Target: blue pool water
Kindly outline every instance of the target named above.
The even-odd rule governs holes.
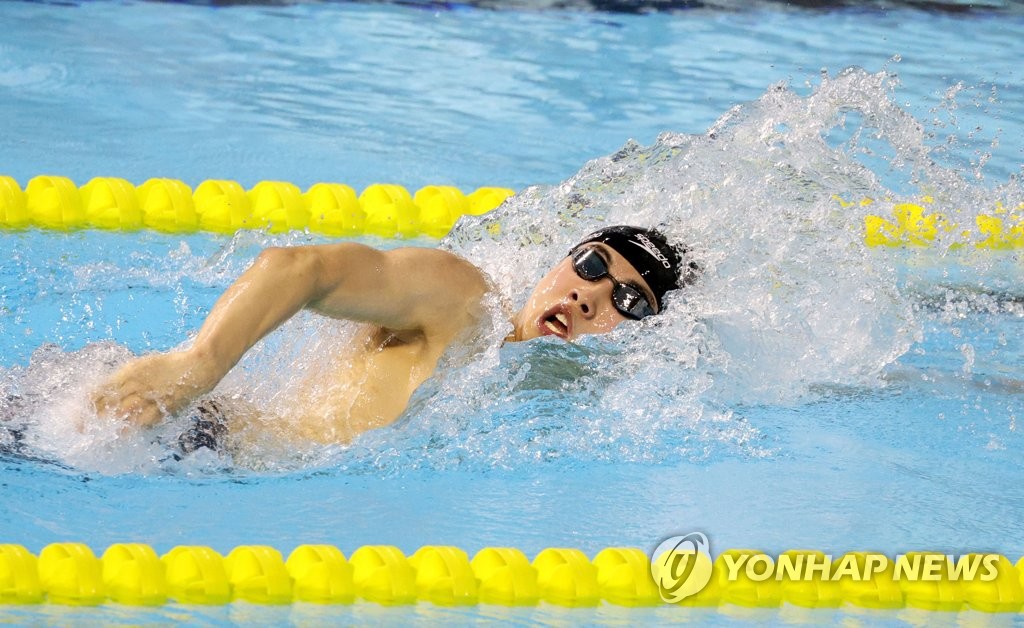
[[[663,317],[570,347],[545,341],[501,348],[487,343],[475,360],[453,355],[397,425],[366,435],[351,447],[258,453],[250,459],[169,459],[161,439],[176,428],[117,439],[100,430],[79,434],[67,426],[90,382],[130,353],[171,349],[196,329],[213,301],[264,245],[323,241],[305,234],[236,236],[39,232],[0,232],[0,390],[29,400],[14,416],[27,435],[14,454],[0,454],[0,540],[38,550],[53,541],[80,540],[99,551],[115,541],[146,541],[162,553],[179,544],[206,544],[224,552],[239,544],[333,543],[347,553],[366,543],[392,543],[409,554],[424,544],[516,546],[530,555],[550,546],[652,548],[664,537],[693,530],[705,531],[715,548],[856,550],[1024,553],[1021,412],[1023,294],[1018,254],[950,249],[950,235],[924,250],[867,249],[862,242],[864,213],[888,214],[895,201],[935,197],[934,207],[970,227],[978,215],[1022,203],[1024,18],[1013,8],[969,13],[869,8],[809,11],[768,4],[751,11],[698,10],[636,15],[593,11],[356,4],[214,7],[174,4],[101,2],[78,5],[0,3],[0,171],[21,181],[49,172],[83,183],[93,176],[177,177],[194,186],[206,178],[349,183],[358,189],[374,182],[513,187],[524,192],[492,216],[466,221],[443,245],[482,265],[513,304],[580,233],[604,220],[660,223],[693,246],[706,270],[706,280]],[[0,618],[20,623],[165,622],[362,623],[510,621],[621,623],[683,621],[935,621],[912,613],[821,612],[794,618],[783,611],[739,617],[676,609],[622,610],[380,608],[375,606],[270,609],[238,604],[222,608],[0,609]],[[317,337],[312,355],[321,359],[345,328],[308,316],[292,322],[258,348],[227,386],[240,394],[271,399],[302,370],[289,357]],[[831,196],[879,201],[844,209]]]

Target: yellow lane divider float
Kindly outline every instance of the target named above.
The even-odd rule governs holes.
[[[67,177],[42,175],[29,180],[24,192],[13,178],[0,175],[0,229],[35,227],[60,230],[91,228],[118,230],[152,229],[172,233],[203,231],[231,234],[240,229],[267,229],[272,232],[306,229],[329,236],[444,237],[462,214],[480,215],[495,208],[515,192],[509,188],[483,187],[467,195],[453,186],[429,185],[412,194],[400,185],[373,184],[358,194],[349,186],[337,183],[318,183],[303,192],[291,182],[263,181],[246,191],[236,180],[206,180],[194,190],[181,181],[172,179],[151,179],[137,187],[122,178],[96,177],[79,188]]]
[[[519,549],[490,547],[480,550],[471,560],[461,548],[426,545],[407,558],[397,547],[380,545],[358,547],[348,558],[332,545],[301,545],[285,559],[277,549],[259,545],[235,547],[226,557],[206,546],[177,546],[160,558],[150,546],[137,543],[112,544],[98,559],[89,547],[80,543],[55,543],[45,547],[37,558],[21,545],[0,544],[0,604],[29,604],[96,605],[111,602],[127,605],[159,606],[171,600],[184,604],[218,605],[239,601],[261,604],[289,604],[296,601],[329,604],[348,604],[360,600],[386,605],[403,605],[426,602],[444,606],[486,604],[529,607],[542,602],[569,607],[593,607],[603,602],[628,607],[664,605],[680,589],[679,575],[707,573],[706,586],[677,603],[687,607],[733,606],[775,608],[788,604],[806,608],[836,608],[845,604],[868,609],[916,608],[930,610],[1022,613],[1024,608],[1024,557],[1014,565],[1002,555],[983,555],[989,575],[966,578],[957,570],[931,569],[928,565],[944,565],[945,555],[912,551],[899,560],[925,565],[922,578],[901,578],[894,574],[893,563],[868,552],[849,552],[830,567],[800,578],[780,568],[775,577],[759,576],[759,570],[770,573],[771,558],[756,550],[728,549],[712,561],[708,554],[688,554],[695,563],[680,570],[673,551],[658,557],[653,570],[645,552],[634,548],[606,548],[590,559],[579,549],[551,548],[539,552],[531,562]],[[826,556],[818,551],[792,550],[779,556],[779,565],[823,562]],[[736,570],[733,566],[746,562],[747,570]]]
[[[893,203],[890,217],[869,214],[864,217],[865,243],[871,247],[925,247],[933,245],[939,238],[950,242],[949,249],[954,250],[970,247],[993,250],[1012,250],[1024,248],[1024,203],[1009,209],[999,202],[990,214],[979,214],[974,217],[974,231],[969,225],[959,224],[943,212],[929,211],[929,206],[935,202],[933,197],[923,196],[918,203]],[[864,208],[874,203],[873,199],[866,198],[856,203]],[[836,197],[844,209],[856,205]]]
[[[240,229],[267,229],[272,232],[306,229],[329,236],[444,237],[461,215],[479,215],[494,209],[515,192],[503,187],[482,187],[467,195],[453,186],[426,185],[414,194],[399,185],[373,184],[357,195],[352,187],[337,183],[317,183],[303,192],[291,182],[263,181],[246,191],[236,180],[206,180],[193,191],[186,183],[172,179],[151,179],[137,187],[122,178],[96,177],[79,188],[67,177],[42,175],[29,180],[24,192],[13,178],[0,175],[0,229],[44,228],[62,230],[89,228],[116,230],[152,229],[172,233],[203,231],[231,234]],[[950,240],[950,250],[972,246],[979,249],[1012,250],[1024,248],[1024,203],[1009,209],[998,203],[992,213],[975,215],[972,225],[958,224],[942,212],[928,211],[935,200],[927,195],[915,203],[892,203],[890,217],[873,214],[864,216],[864,243],[870,247],[923,247]],[[843,208],[874,205],[872,198],[854,202],[834,197]]]

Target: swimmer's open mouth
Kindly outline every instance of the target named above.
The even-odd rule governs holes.
[[[543,335],[555,335],[563,339],[568,340],[572,334],[572,318],[564,305],[559,305],[545,313],[545,315],[540,319],[538,327]]]

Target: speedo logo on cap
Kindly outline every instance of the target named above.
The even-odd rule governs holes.
[[[630,242],[643,249],[660,262],[667,269],[671,269],[671,262],[653,242],[643,234],[641,233],[635,235],[641,241],[639,242],[630,239]]]

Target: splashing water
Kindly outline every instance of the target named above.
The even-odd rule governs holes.
[[[1024,199],[1016,179],[993,189],[977,179],[975,166],[946,165],[950,144],[936,145],[936,135],[893,101],[894,76],[851,69],[822,81],[804,97],[788,85],[773,85],[759,100],[729,110],[703,135],[664,134],[648,148],[629,141],[618,153],[590,162],[560,186],[528,188],[488,215],[464,218],[440,245],[479,265],[499,289],[490,317],[473,338],[444,357],[436,375],[419,389],[397,425],[365,434],[349,447],[314,447],[288,456],[269,448],[244,464],[271,471],[328,464],[353,472],[384,474],[419,468],[511,468],[548,460],[570,465],[584,461],[657,463],[680,458],[700,460],[717,455],[766,456],[774,450],[742,414],[748,404],[797,404],[827,393],[830,387],[884,387],[886,370],[924,335],[923,312],[936,289],[958,291],[950,266],[969,266],[973,291],[1006,287],[1006,256],[977,257],[947,233],[918,257],[864,246],[864,217],[911,195],[925,195],[964,225],[999,201],[1016,204]],[[621,223],[656,227],[687,248],[702,270],[697,284],[670,296],[666,313],[571,345],[550,338],[502,346],[511,315],[536,283],[583,235],[602,226]],[[161,442],[183,426],[173,420],[154,435],[123,434],[114,425],[68,431],[66,413],[81,412],[85,390],[128,355],[126,349],[105,343],[74,353],[42,348],[27,369],[10,369],[2,379],[7,390],[20,390],[20,407],[10,412],[25,430],[19,439],[47,457],[85,468],[173,472],[230,466],[231,461],[170,461]],[[328,362],[352,330],[347,324],[303,314],[257,346],[221,386],[220,392],[271,407],[302,379]],[[240,236],[210,263],[213,283],[241,272],[253,237],[263,245],[282,241],[250,234]],[[111,280],[102,273],[83,273],[79,290]],[[835,197],[880,199],[871,206],[838,203]],[[973,348],[964,344],[965,370],[973,365]],[[309,236],[291,235],[289,242],[309,241]]]
[[[894,143],[906,157],[925,152],[918,123],[894,106],[887,97],[886,76],[853,71],[824,83],[806,99],[782,85],[772,87],[760,100],[726,113],[705,136],[663,135],[654,146],[644,148],[631,143],[614,155],[591,163],[555,190],[530,190],[500,212],[458,230],[449,246],[492,273],[499,285],[512,286],[512,302],[520,301],[536,278],[587,231],[605,224],[626,223],[656,226],[689,248],[704,271],[700,285],[675,296],[665,318],[629,333],[634,349],[665,360],[657,369],[692,368],[699,359],[727,386],[726,400],[748,395],[755,400],[783,401],[799,397],[811,382],[865,383],[906,349],[917,331],[911,306],[898,294],[894,269],[881,263],[862,245],[862,216],[840,210],[834,195],[886,196],[875,175],[842,150],[829,146],[825,136],[845,111],[858,110]],[[544,255],[520,255],[518,249],[540,246]],[[487,235],[500,227],[499,237]]]

